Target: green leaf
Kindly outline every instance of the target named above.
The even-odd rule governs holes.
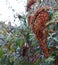
[[[46,62],[50,62],[55,60],[53,57],[49,57],[49,58],[44,61]]]
[[[34,65],[34,63],[32,62],[30,62],[30,65]]]
[[[53,39],[57,42],[58,42],[58,37],[54,37]]]
[[[52,18],[53,13],[51,11],[47,13],[49,13],[49,20],[53,19]]]
[[[50,56],[55,56],[56,54],[54,50],[53,52],[51,52]]]
[[[57,31],[58,33],[58,24],[56,24],[55,27],[55,31]]]
[[[54,14],[54,16],[57,15],[58,17],[58,12],[57,10]]]
[[[36,61],[36,65],[38,65],[40,61],[40,59],[37,59]]]
[[[32,43],[32,46],[35,47],[37,45],[34,43]]]
[[[3,54],[3,51],[0,47],[0,58],[1,58]]]
[[[55,47],[58,49],[58,46]]]
[[[21,40],[18,38],[16,38],[16,46],[20,46],[21,47],[23,43],[23,40]]]

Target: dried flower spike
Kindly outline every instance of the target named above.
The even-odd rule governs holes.
[[[47,34],[44,30],[46,27],[46,23],[49,19],[49,16],[46,10],[48,10],[50,8],[47,6],[45,7],[40,8],[35,11],[29,16],[28,21],[29,25],[33,26],[32,27],[32,29],[36,37],[39,42],[40,47],[43,53],[46,58],[49,57],[48,49],[46,43],[46,39],[47,35],[45,34]],[[32,16],[32,14],[33,14],[33,15]],[[44,32],[43,33],[43,31],[44,31]],[[45,36],[46,36],[46,37],[45,38]],[[44,40],[45,40],[45,41],[44,42]]]

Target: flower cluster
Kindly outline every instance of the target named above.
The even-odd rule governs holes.
[[[29,15],[29,17],[28,17],[28,23],[29,23],[29,25],[31,25],[32,26],[32,29],[37,39],[38,39],[40,47],[43,53],[44,53],[44,56],[47,58],[49,56],[48,49],[46,44],[46,37],[45,37],[46,32],[43,32],[46,27],[46,23],[49,20],[48,12],[47,11],[45,11],[47,9],[44,7],[44,9],[43,8],[39,8],[39,10],[37,10],[35,14],[32,15]],[[45,9],[45,10],[44,10]],[[45,41],[44,41],[45,40]]]

